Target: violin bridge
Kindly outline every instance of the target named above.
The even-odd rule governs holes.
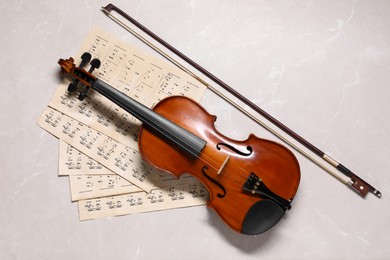
[[[228,155],[223,163],[217,173],[217,175],[221,174],[221,173],[230,159],[230,155]]]

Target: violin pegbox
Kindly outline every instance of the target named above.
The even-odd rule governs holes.
[[[90,61],[92,57],[92,55],[90,53],[86,52],[84,52],[81,57],[81,61],[79,67],[82,68],[86,66]],[[77,86],[79,82],[79,80],[77,79],[73,79],[73,81],[69,84],[67,89],[69,93],[70,92],[73,92],[77,90]]]
[[[101,64],[100,60],[98,58],[94,58],[90,63],[90,68],[88,72],[91,75],[94,70],[99,68]],[[88,92],[90,88],[90,86],[86,86],[82,92],[80,92],[78,99],[81,101],[83,101],[85,97],[86,97]],[[85,52],[83,55],[86,54]],[[89,52],[88,54],[90,55]]]
[[[77,75],[78,77],[74,78],[67,88],[68,92],[73,92],[75,91],[79,88],[77,87],[80,82],[80,77],[84,78],[81,72],[83,71],[90,75],[94,70],[99,68],[101,64],[100,60],[97,58],[92,59],[92,55],[88,52],[84,52],[81,57],[81,61],[79,66],[77,69],[73,70],[76,75],[76,71],[78,72]],[[79,101],[83,101],[87,94],[90,87],[89,85],[86,85],[84,89],[80,93],[78,97]],[[90,63],[90,67],[87,73],[84,68],[85,67],[86,67],[88,63]]]

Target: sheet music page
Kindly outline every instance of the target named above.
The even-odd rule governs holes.
[[[134,210],[134,205],[130,205],[128,209],[122,209],[119,215],[188,206],[201,205],[205,204],[208,199],[207,191],[200,182],[190,176],[186,176],[178,180],[149,166],[141,159],[136,141],[140,122],[111,102],[94,91],[90,91],[82,103],[77,98],[79,91],[72,93],[67,92],[67,87],[70,81],[65,78],[57,89],[47,108],[38,121],[38,125],[60,139],[59,175],[68,175],[71,189],[72,201],[79,201],[80,219],[89,219],[102,216],[114,216],[119,214],[111,206],[102,207],[97,211],[81,206],[88,200],[105,200],[108,204],[109,198],[122,199],[128,195],[146,202]],[[199,102],[206,88],[194,79],[174,66],[142,52],[127,44],[115,39],[107,33],[95,28],[87,37],[75,59],[77,64],[82,53],[86,50],[102,61],[102,67],[96,72],[97,76],[129,96],[150,107],[165,97],[172,95],[185,95]],[[181,190],[180,194],[185,194],[189,192],[194,195],[173,197],[175,188]],[[157,193],[166,198],[162,201],[154,199],[148,192]],[[205,195],[194,196],[198,191]],[[146,206],[148,200],[151,204]]]
[[[90,157],[89,157],[73,147],[67,143],[60,139],[59,152],[59,176],[67,176],[84,174],[93,175],[112,175],[116,173],[105,167],[101,164]]]
[[[142,190],[130,182],[124,179],[117,174],[95,175],[86,175],[82,174],[80,175],[70,175],[69,179],[71,191],[71,195],[72,201],[76,201],[94,198],[124,194],[128,193],[141,192]]]
[[[204,94],[206,87],[178,68],[165,61],[156,58],[136,49],[132,46],[116,39],[107,33],[95,28],[86,38],[75,59],[75,64],[79,64],[82,53],[87,51],[101,60],[101,67],[95,72],[96,76],[117,89],[150,108],[162,99],[172,95],[184,95],[196,101],[200,101]],[[64,79],[49,102],[49,106],[116,140],[132,148],[137,150],[137,135],[140,124],[138,120],[101,95],[91,89],[88,93],[88,97],[81,101],[77,99],[79,92],[68,93],[67,90],[70,80]]]
[[[100,198],[96,199],[82,200],[78,202],[80,220],[85,220],[103,217],[109,217],[146,212],[184,207],[203,205],[206,204],[209,199],[209,195],[204,186],[200,184],[187,184],[167,187],[165,188],[152,190],[150,193],[140,192],[117,196]]]

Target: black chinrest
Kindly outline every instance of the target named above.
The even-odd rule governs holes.
[[[271,200],[264,199],[264,200],[259,201],[252,206],[247,213],[243,222],[242,227],[242,233],[249,235],[256,235],[262,233],[266,231],[272,227],[281,219],[285,212],[277,203]]]

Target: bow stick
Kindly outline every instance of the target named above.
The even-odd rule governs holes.
[[[102,11],[112,19],[131,33],[170,61],[184,71],[198,80],[208,88],[240,111],[259,124],[286,143],[326,171],[341,182],[349,187],[362,197],[366,196],[369,192],[380,198],[382,193],[344,166],[296,133],[278,120],[259,107],[221,80],[172,46],[127,14],[113,4],[109,4],[105,7],[102,7]],[[231,94],[251,108],[294,139],[349,178],[349,180],[346,180],[335,173],[283,136],[274,130],[234,102],[195,74],[159,48],[135,31],[129,26],[114,15],[113,12],[115,12],[148,35],[166,48],[223,88]]]

